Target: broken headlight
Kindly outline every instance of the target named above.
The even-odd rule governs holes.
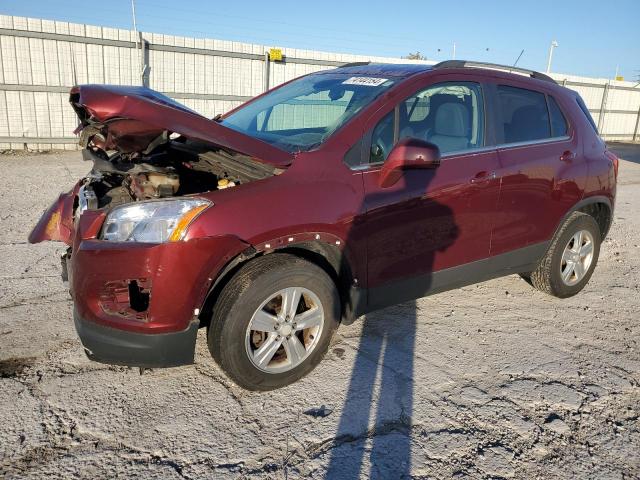
[[[112,210],[108,215],[103,226],[101,238],[104,240],[121,242],[130,241],[148,243],[158,243],[178,241],[183,239],[190,223],[195,219],[197,215],[210,206],[212,202],[202,199],[194,198],[192,199],[178,199],[138,202],[118,207]]]

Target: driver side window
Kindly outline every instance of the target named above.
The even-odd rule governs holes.
[[[417,138],[434,143],[439,147],[442,154],[478,148],[484,146],[484,120],[483,99],[480,84],[473,82],[448,82],[430,86],[406,99],[379,121],[372,131],[369,164],[383,163],[393,146],[400,139],[407,137]],[[398,115],[398,128],[394,130],[395,115]]]
[[[391,149],[395,143],[394,138],[394,125],[395,111],[393,110],[380,120],[372,132],[370,159],[369,163],[373,164],[378,163],[383,163],[386,159]]]

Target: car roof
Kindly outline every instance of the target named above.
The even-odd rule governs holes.
[[[416,74],[432,70],[432,66],[425,64],[393,64],[371,63],[355,63],[345,65],[336,69],[326,70],[318,73],[340,73],[356,75],[382,75],[390,77],[407,77]]]
[[[549,76],[539,72],[518,67],[483,62],[460,60],[449,60],[432,65],[415,63],[405,64],[387,64],[363,62],[359,63],[346,64],[339,68],[316,73],[341,73],[355,75],[365,75],[370,76],[383,75],[386,77],[394,77],[405,78],[419,73],[423,73],[440,70],[457,70],[464,69],[468,71],[474,70],[480,73],[498,75],[508,78],[519,78],[517,79],[530,78],[547,82],[557,85],[557,82]]]

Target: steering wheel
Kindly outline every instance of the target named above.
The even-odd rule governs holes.
[[[371,155],[377,160],[381,161],[385,159],[389,150],[387,146],[383,141],[382,138],[378,138],[371,146]]]

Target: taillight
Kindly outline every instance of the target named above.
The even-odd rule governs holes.
[[[614,169],[615,178],[617,179],[618,175],[619,162],[619,158],[612,152],[608,150],[605,151],[605,156],[612,162]]]

